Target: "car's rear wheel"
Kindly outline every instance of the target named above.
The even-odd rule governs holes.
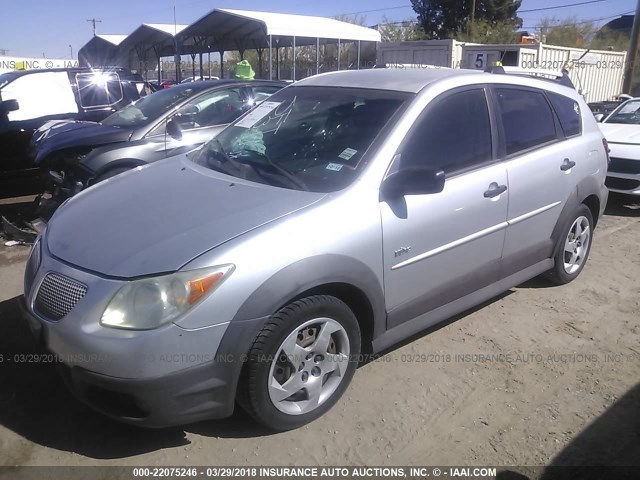
[[[585,205],[581,205],[567,223],[563,232],[558,241],[554,258],[554,268],[549,272],[548,276],[555,284],[565,284],[574,280],[580,273],[586,264],[590,250],[593,231],[593,218],[590,209]]]
[[[316,419],[329,410],[337,401],[348,386],[356,369],[361,345],[359,326],[353,313],[344,302],[332,296],[311,296],[291,303],[272,316],[259,333],[249,353],[239,388],[238,401],[257,421],[274,430],[287,430],[299,427]]]

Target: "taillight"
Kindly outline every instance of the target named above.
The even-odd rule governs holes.
[[[609,147],[608,142],[605,137],[602,140],[606,155],[607,159],[607,164],[611,163],[610,162],[610,157],[609,155],[610,151]]]

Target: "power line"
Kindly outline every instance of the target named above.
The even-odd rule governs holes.
[[[353,15],[366,13],[370,13],[383,11],[400,9],[405,8],[411,8],[411,6],[409,5],[403,5],[399,6],[395,6],[384,8],[370,10],[347,13],[343,13],[339,15],[346,15],[344,16]]]
[[[570,23],[561,25],[562,26],[574,26],[586,24],[615,18],[619,17],[623,15],[627,15],[636,12],[633,10],[631,11],[625,12],[610,16],[593,19]],[[539,25],[534,27],[521,27],[524,29],[532,29],[539,28]]]
[[[542,11],[557,9],[569,7],[585,5],[589,4],[600,3],[607,0],[591,0],[577,3],[567,4],[549,7],[544,7],[540,8],[523,10],[520,10],[516,13],[526,13]]]

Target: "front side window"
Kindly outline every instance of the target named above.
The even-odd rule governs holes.
[[[505,136],[506,154],[509,155],[550,142],[557,138],[553,113],[543,93],[535,91],[512,88],[496,88],[496,95]]]
[[[179,109],[174,117],[178,122],[183,130],[186,130],[230,123],[236,119],[250,108],[246,100],[242,98],[239,88],[218,90],[201,95],[190,101]]]
[[[629,100],[618,107],[605,121],[605,123],[634,124],[640,124],[640,100]]]
[[[398,92],[351,88],[299,86],[286,88],[276,93],[222,132],[194,155],[193,160],[198,164],[236,176],[258,182],[288,188],[321,192],[337,191],[349,185],[365,167],[368,158],[367,151],[398,110],[412,95]]]
[[[122,86],[118,75],[114,73],[92,72],[94,73],[84,73],[76,75],[76,79],[81,103],[82,107],[87,108],[110,106],[120,101],[123,97]]]
[[[484,89],[479,88],[449,95],[430,106],[412,129],[405,146],[401,149],[401,167],[412,166],[424,166],[449,173],[474,167],[491,160],[492,156],[491,129],[488,108]]]
[[[578,102],[568,97],[556,93],[548,92],[548,97],[559,119],[563,132],[566,137],[574,136],[580,134],[582,130],[581,112]]]

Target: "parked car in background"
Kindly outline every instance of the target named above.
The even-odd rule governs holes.
[[[237,400],[255,419],[273,430],[287,430],[307,424],[331,409],[347,388],[364,353],[380,352],[433,325],[488,300],[537,275],[545,274],[557,285],[574,281],[586,265],[595,227],[607,204],[605,143],[593,116],[576,90],[548,80],[456,69],[374,69],[336,72],[307,78],[278,92],[195,151],[119,175],[80,193],[57,211],[34,246],[26,266],[24,298],[29,325],[57,359],[68,384],[79,398],[111,417],[139,425],[159,427],[230,416]]]
[[[58,203],[91,185],[135,167],[189,151],[201,145],[242,114],[286,85],[282,82],[268,81],[252,81],[246,82],[228,80],[224,81],[204,81],[178,85],[149,95],[113,114],[101,122],[59,121],[48,122],[34,134],[30,149],[34,164],[48,171],[49,188],[54,197],[54,202]]]
[[[207,76],[195,77],[191,76],[182,80],[180,83],[188,83],[196,81],[211,80],[219,80],[219,77],[215,76]]]
[[[610,161],[607,175],[606,184],[610,191],[623,194],[640,195],[640,98],[633,98],[623,103],[609,115],[599,124],[600,128],[608,142],[610,151]]]
[[[621,103],[633,97],[626,94],[620,94],[615,100],[611,101],[593,102],[588,104],[597,121],[601,121],[618,107]]]
[[[136,100],[144,93],[144,82],[141,77],[123,69],[59,69],[19,71],[0,74],[0,184],[10,184],[15,187],[16,178],[24,177],[31,178],[37,171],[27,155],[28,147],[34,131],[50,120],[61,119],[100,121],[114,112]],[[0,191],[9,191],[8,187]],[[16,194],[32,192],[17,192]]]

